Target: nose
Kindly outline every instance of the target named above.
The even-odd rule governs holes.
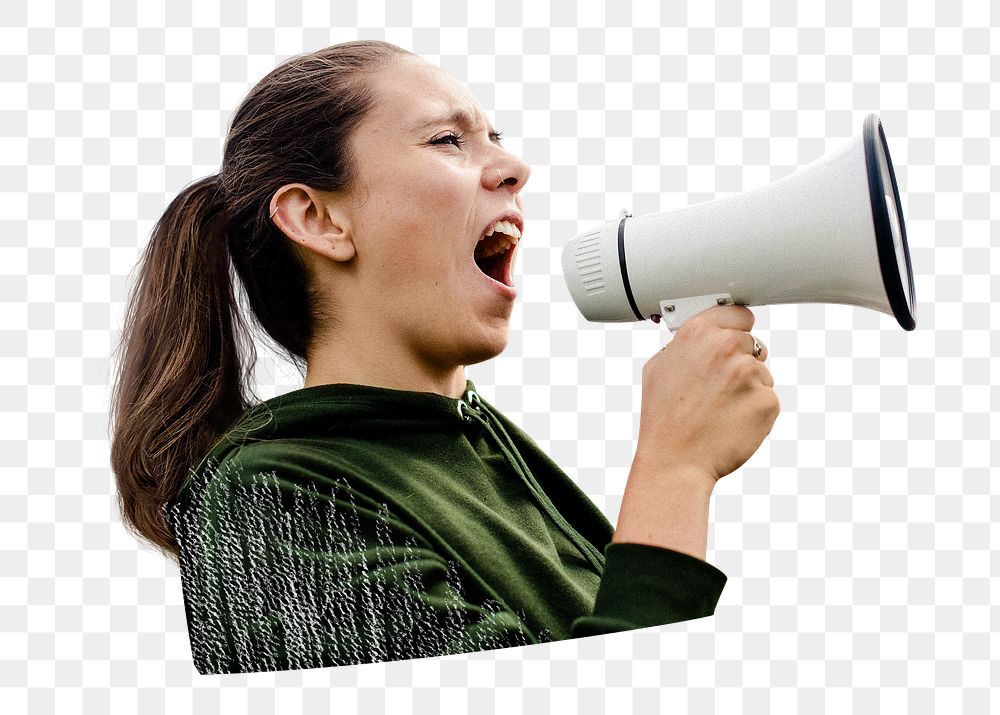
[[[531,173],[531,168],[526,162],[510,153],[505,153],[494,165],[492,170],[488,168],[484,173],[484,182],[491,188],[500,188],[504,186],[514,187],[515,192],[522,190]]]

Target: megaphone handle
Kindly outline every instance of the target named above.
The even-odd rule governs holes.
[[[660,301],[660,316],[672,333],[676,333],[684,322],[695,315],[717,305],[730,305],[734,303],[731,293],[719,293],[673,299],[669,299]]]

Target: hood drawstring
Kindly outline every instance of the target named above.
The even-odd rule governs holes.
[[[474,390],[468,389],[463,398],[458,398],[457,408],[460,416],[468,423],[476,422],[486,428],[500,448],[508,462],[522,479],[544,511],[577,547],[584,557],[595,569],[598,573],[603,573],[606,558],[600,551],[578,533],[561,515],[546,495],[531,473],[510,436],[500,422],[492,415],[479,396]]]

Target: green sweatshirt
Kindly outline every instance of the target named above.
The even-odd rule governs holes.
[[[251,407],[193,471],[166,513],[180,546],[180,573],[194,664],[200,673],[235,673],[323,667],[434,656],[525,645],[648,627],[712,615],[727,577],[702,559],[668,549],[633,543],[610,543],[614,528],[593,502],[525,433],[477,394],[470,380],[462,398],[352,384],[329,384],[295,390]]]

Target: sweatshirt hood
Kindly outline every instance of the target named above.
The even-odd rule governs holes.
[[[361,436],[368,434],[384,434],[388,431],[407,433],[461,429],[464,422],[459,403],[467,402],[470,390],[475,393],[475,384],[467,379],[462,398],[452,398],[437,393],[394,389],[361,384],[337,383],[300,388],[264,401],[248,409],[228,431],[227,436],[232,441],[281,439],[286,436],[298,438],[340,435]]]

